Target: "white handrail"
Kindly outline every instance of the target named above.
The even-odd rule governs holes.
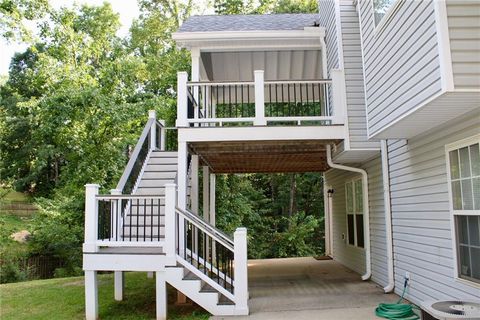
[[[221,231],[217,229],[198,217],[191,213],[187,211],[176,208],[176,213],[177,213],[193,224],[198,228],[204,232],[214,240],[221,244],[232,252],[234,252],[234,246],[233,239]]]
[[[133,152],[121,177],[116,187],[119,190],[123,190],[132,170],[139,155],[143,145],[150,131],[153,124],[156,123],[156,119],[150,118],[145,126],[139,139],[138,140]]]

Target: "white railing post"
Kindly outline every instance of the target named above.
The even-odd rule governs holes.
[[[121,201],[122,200],[118,199],[112,209],[111,223],[112,229],[112,233],[110,236],[110,240],[113,241],[116,239],[122,240],[119,234],[116,238],[118,230],[121,230],[121,226],[123,223],[123,221],[120,221],[121,217]],[[110,195],[120,195],[122,194],[121,190],[117,189],[111,189],[110,193],[112,194]]]
[[[84,235],[85,237],[83,247],[83,252],[97,252],[98,248],[96,244],[98,233],[98,203],[96,197],[99,192],[99,184],[85,184],[86,191],[85,200],[85,226]]]
[[[171,183],[167,183],[165,186],[165,254],[169,257],[176,257],[176,220],[175,216],[176,214],[175,209],[177,200],[176,197],[176,184]]]
[[[254,125],[258,126],[259,125],[266,125],[265,112],[264,89],[264,70],[254,70],[254,86],[255,96],[255,116]]]
[[[335,124],[345,124],[346,96],[346,92],[344,71],[339,69],[333,69],[329,72],[331,73],[332,81],[333,118],[332,123]]]
[[[161,134],[160,141],[160,146],[159,146],[161,151],[165,151],[166,141],[166,133],[165,124],[165,120],[158,120],[161,125],[160,134]]]
[[[248,303],[249,294],[248,289],[248,269],[247,246],[247,228],[237,228],[234,234],[234,290],[236,315],[248,315],[249,312]]]
[[[178,72],[177,75],[177,114],[176,127],[187,127],[188,125],[187,121],[188,115],[188,95],[187,90],[188,72]]]
[[[152,150],[156,149],[157,145],[156,144],[156,123],[154,122],[150,129],[150,149]],[[149,119],[153,119],[156,120],[156,111],[154,110],[149,110]]]

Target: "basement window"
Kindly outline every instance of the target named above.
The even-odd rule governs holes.
[[[363,213],[363,194],[362,179],[357,179],[352,181],[347,182],[345,186],[346,194],[346,202],[347,224],[347,240],[348,244],[354,246],[364,248],[364,236]]]
[[[449,190],[450,196],[450,205],[453,216],[454,225],[457,267],[457,277],[475,282],[480,283],[480,135],[446,146]]]

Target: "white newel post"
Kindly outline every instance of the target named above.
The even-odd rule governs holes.
[[[194,47],[190,49],[191,57],[191,81],[196,82],[200,81],[200,49],[195,47]],[[197,120],[199,117],[199,110],[200,106],[199,95],[199,87],[194,85],[193,90],[193,96],[195,100],[197,103],[197,105],[194,105],[194,118]],[[195,126],[198,126],[198,123],[195,123]]]
[[[172,183],[165,184],[165,253],[167,257],[171,257],[173,262],[176,255],[176,229],[175,220],[176,192],[176,185]]]
[[[86,191],[85,202],[85,226],[84,235],[85,237],[83,247],[83,252],[97,252],[98,250],[96,243],[98,234],[98,203],[96,197],[99,192],[99,184],[85,184]]]
[[[247,244],[247,228],[237,228],[234,234],[234,290],[236,315],[248,315],[249,311],[248,304],[248,299],[249,295],[248,290],[248,267]]]
[[[332,96],[333,104],[333,124],[344,124],[345,122],[346,97],[346,92],[344,71],[339,69],[333,69],[330,71],[332,79],[332,92],[333,98]]]
[[[160,141],[160,145],[159,147],[161,151],[165,151],[166,143],[166,133],[165,124],[165,120],[158,120],[161,125],[160,134],[161,134]]]
[[[178,72],[177,75],[177,114],[176,127],[188,127],[187,117],[188,119],[188,105],[187,90],[188,72]]]
[[[157,145],[156,144],[157,139],[156,138],[156,123],[155,123],[151,126],[150,131],[150,149],[152,150],[156,149]],[[154,110],[149,110],[149,119],[153,119],[156,120],[156,111]]]
[[[255,70],[254,75],[255,107],[255,116],[254,125],[266,125],[265,113],[264,90],[264,70]]]

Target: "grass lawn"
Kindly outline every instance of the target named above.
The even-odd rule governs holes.
[[[62,319],[84,319],[84,286],[83,277],[40,280],[0,285],[0,319],[4,320],[43,319],[47,320]],[[113,299],[113,274],[107,274],[99,275],[99,319],[155,319],[155,279],[150,279],[144,273],[126,273],[125,282],[124,301],[118,302]],[[196,305],[178,306],[174,305],[175,291],[169,286],[169,298],[168,315],[169,319],[183,319],[187,320],[208,319],[210,315],[205,311]]]

